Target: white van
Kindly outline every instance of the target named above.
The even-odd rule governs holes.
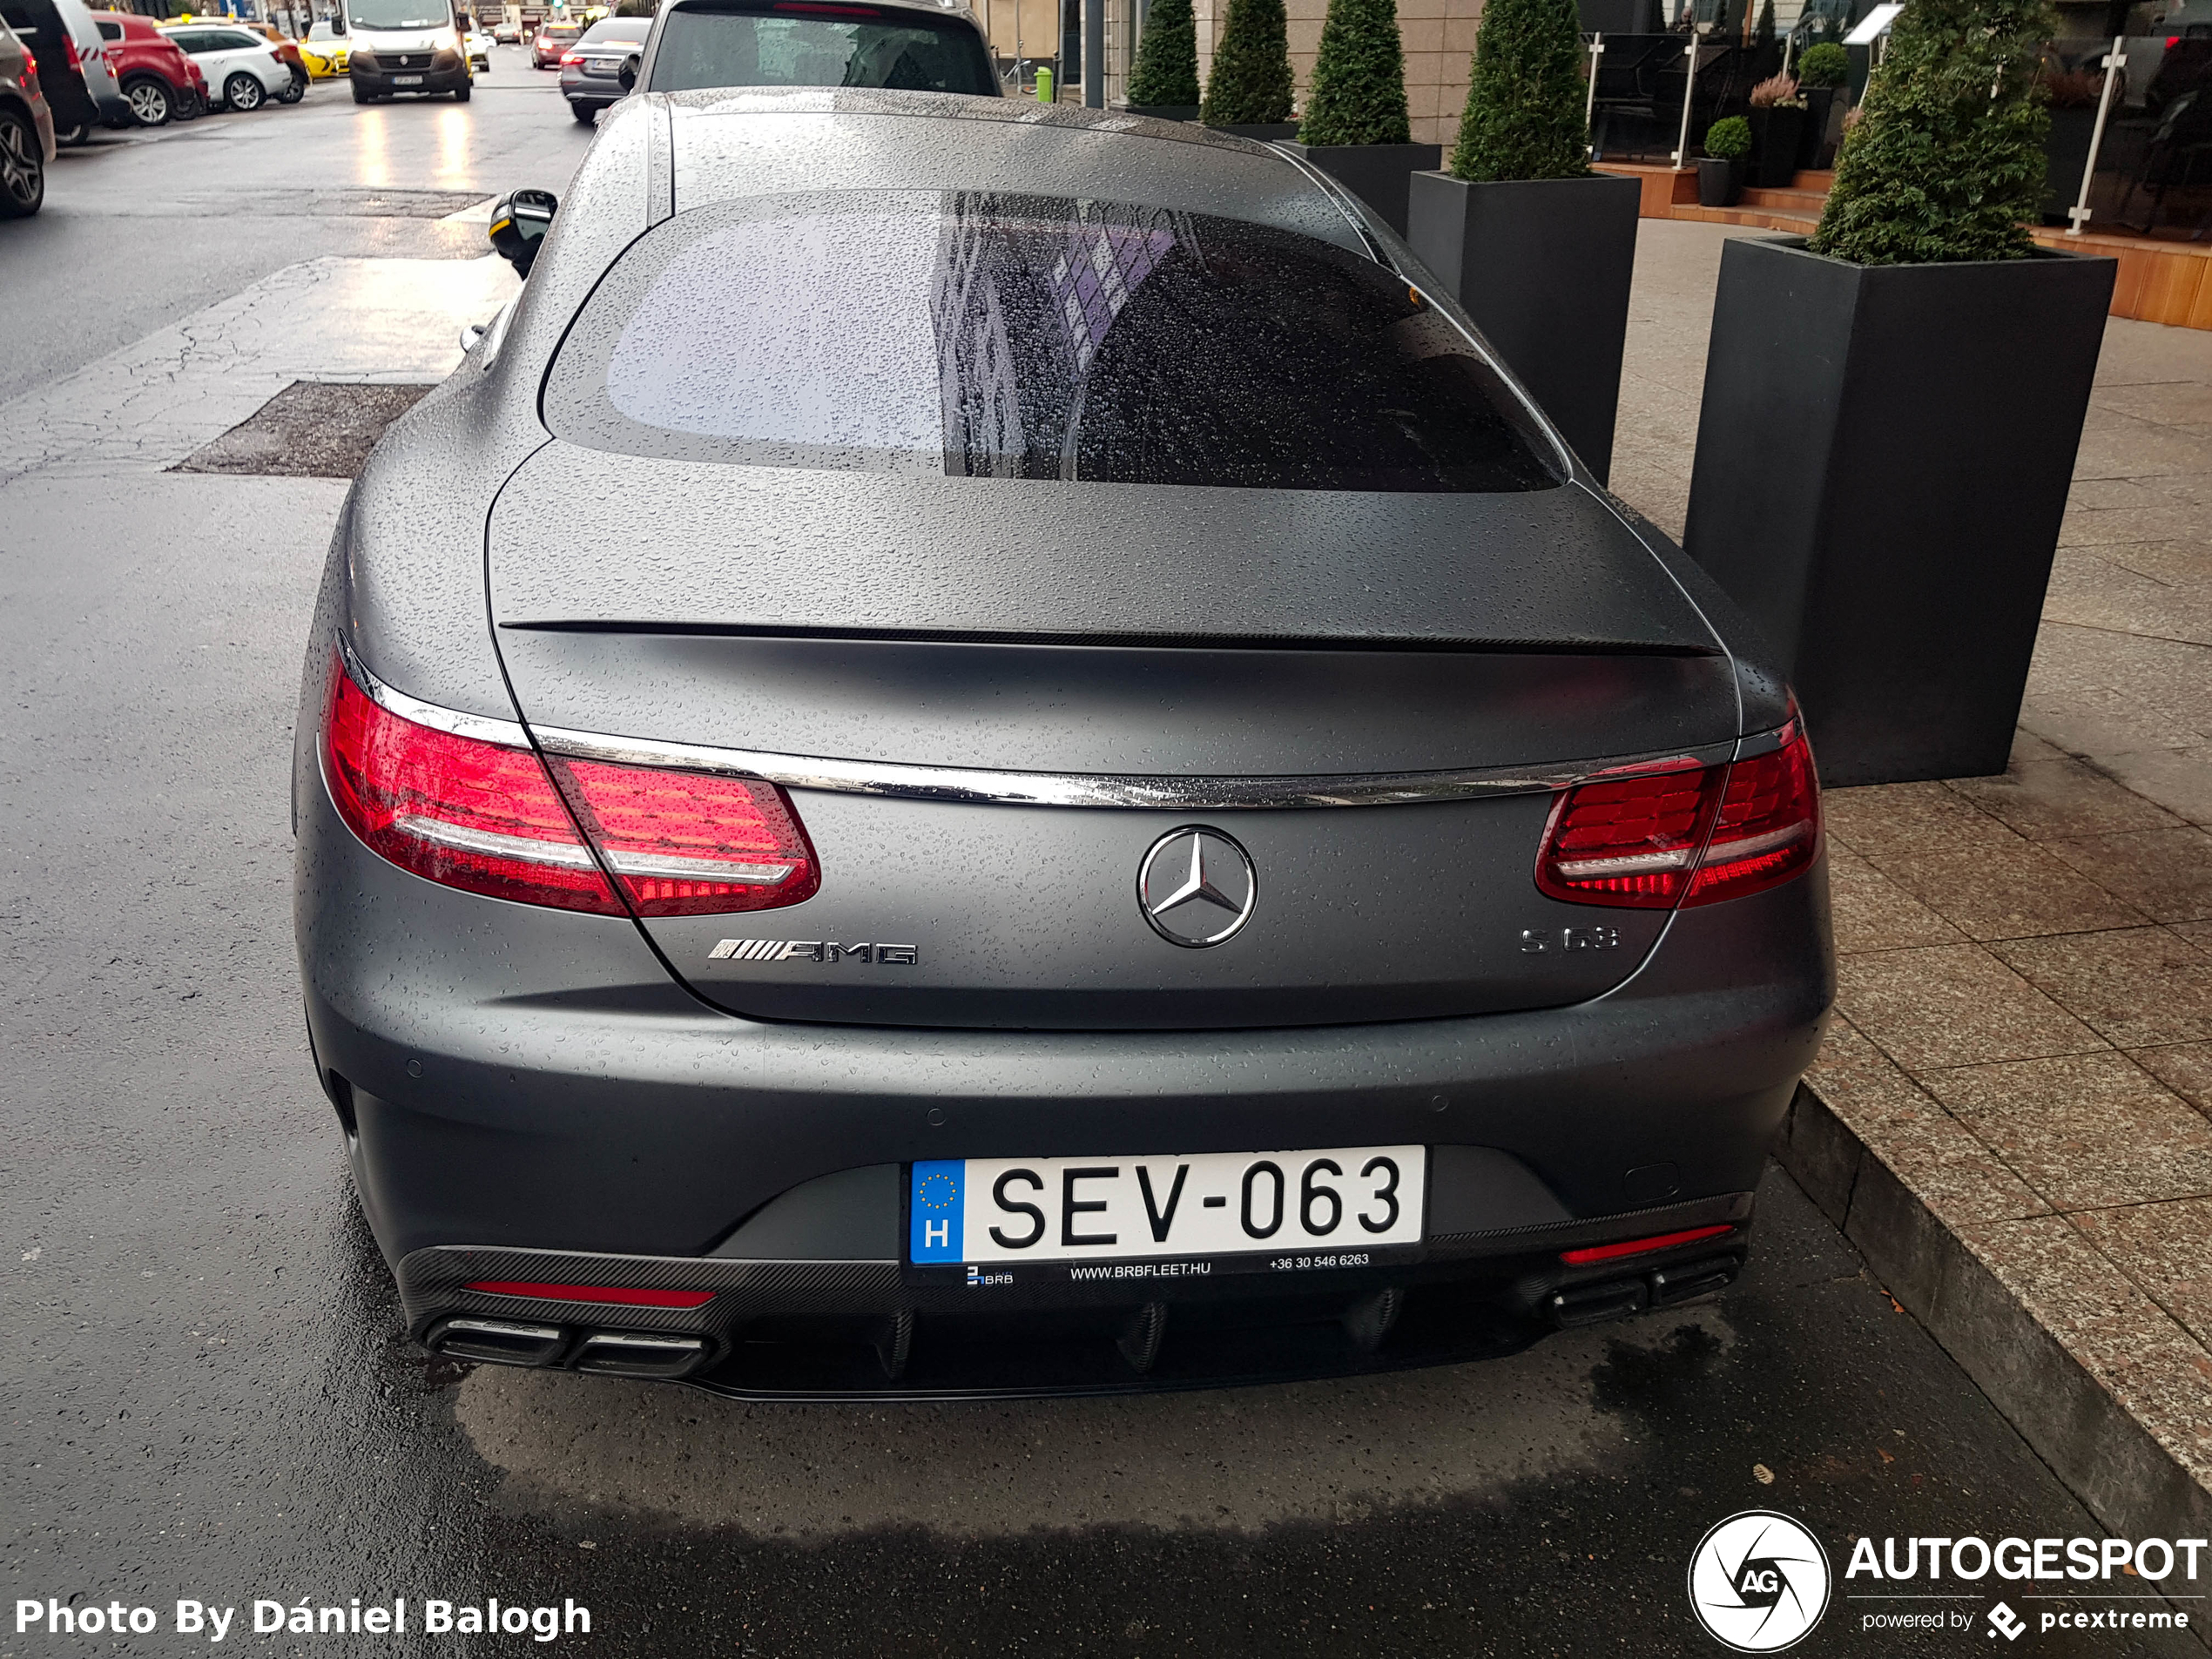
[[[456,101],[468,101],[472,92],[472,71],[465,44],[464,28],[451,0],[344,0],[341,12],[349,49],[349,74],[354,102],[366,104],[401,93],[451,94]]]

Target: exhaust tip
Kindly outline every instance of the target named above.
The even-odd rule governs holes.
[[[705,1340],[697,1336],[677,1336],[600,1331],[586,1336],[571,1363],[580,1371],[638,1378],[676,1378],[689,1373],[707,1357],[708,1348]]]
[[[428,1332],[423,1344],[434,1352],[451,1358],[523,1366],[543,1366],[556,1362],[565,1343],[565,1332],[558,1327],[471,1318],[451,1318]]]

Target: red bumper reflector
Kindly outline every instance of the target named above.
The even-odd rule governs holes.
[[[463,1287],[471,1291],[543,1299],[679,1309],[697,1308],[712,1299],[713,1292],[506,1281],[471,1282]]]
[[[1567,1264],[1581,1265],[1642,1254],[1733,1232],[1734,1225],[1724,1224],[1688,1230],[1644,1238],[1579,1249],[1561,1252],[1561,1260]]]

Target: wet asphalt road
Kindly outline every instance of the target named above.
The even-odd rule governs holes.
[[[0,488],[0,1611],[29,1596],[162,1610],[154,1635],[67,1639],[0,1623],[0,1654],[178,1653],[205,1644],[166,1631],[179,1596],[247,1609],[253,1600],[501,1600],[590,1608],[594,1633],[555,1647],[610,1655],[1720,1654],[1691,1622],[1683,1571],[1697,1539],[1739,1509],[1772,1506],[1803,1516],[1841,1568],[1855,1534],[2071,1535],[2099,1530],[1779,1172],[1770,1175],[1753,1268],[1720,1303],[1563,1337],[1521,1356],[1469,1368],[1216,1394],[1077,1401],[880,1407],[745,1406],[676,1388],[434,1364],[398,1339],[390,1283],[356,1212],[302,1038],[291,955],[285,764],[305,619],[342,486],[314,480],[43,475]],[[131,168],[218,171],[261,191],[361,181],[373,136],[390,170],[401,115],[425,117],[406,165],[434,173],[439,143],[469,151],[438,177],[371,179],[366,188],[557,182],[581,147],[548,78],[508,96],[479,92],[462,139],[431,142],[451,106],[361,111],[325,93],[268,119],[283,140],[165,138],[57,168],[57,208],[82,178],[80,205],[0,247],[10,332],[47,376],[242,284],[257,260],[372,250],[318,239],[370,236],[352,220],[167,216],[178,275],[80,332],[72,323],[134,190]],[[1799,1652],[1993,1652],[1974,1600],[1972,1629],[1953,1636],[1867,1636],[1841,1597]],[[524,1651],[524,1640],[230,1636],[253,1653]],[[2005,1651],[2201,1653],[2184,1638],[2029,1637]],[[372,217],[374,237],[446,239],[458,227]]]

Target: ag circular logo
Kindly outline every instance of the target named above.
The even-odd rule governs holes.
[[[1831,1594],[1831,1571],[1824,1550],[1815,1536],[1794,1518],[1774,1512],[1754,1510],[1733,1515],[1709,1530],[1693,1554],[1689,1574],[1689,1600],[1698,1620],[1710,1635],[1730,1649],[1747,1653],[1774,1653],[1794,1644],[1811,1630],[1824,1613]]]

